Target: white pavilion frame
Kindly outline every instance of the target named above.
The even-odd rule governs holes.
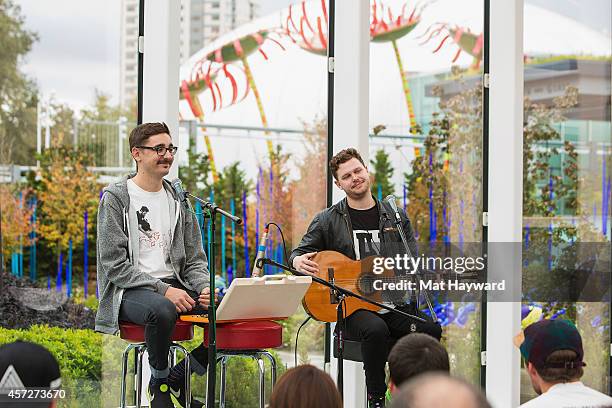
[[[523,34],[523,0],[490,0],[490,48],[489,125],[489,162],[495,164],[489,167],[488,181],[488,242],[521,242],[522,210]],[[369,29],[369,0],[336,0],[335,38],[334,99],[343,103],[334,105],[333,124],[334,133],[333,146],[334,151],[347,146],[355,146],[362,152],[368,152]],[[178,134],[179,32],[180,2],[168,0],[147,0],[145,9],[144,38],[144,68],[142,102],[143,110],[143,121],[165,121],[173,134]],[[520,329],[520,303],[487,303],[486,350],[482,360],[486,367],[486,393],[493,406],[502,408],[519,406],[520,376],[519,352],[512,345],[512,338]],[[361,365],[345,361],[345,403],[347,407],[364,406],[364,381]],[[520,260],[504,269],[516,279],[521,279]],[[169,177],[177,177],[177,168],[173,167]],[[340,198],[337,190],[333,198]]]

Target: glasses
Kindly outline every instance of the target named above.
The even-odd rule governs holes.
[[[155,151],[156,152],[158,156],[165,156],[166,152],[168,152],[173,156],[175,155],[178,149],[178,147],[170,145],[169,147],[166,147],[162,145],[158,145],[160,146],[149,147],[151,146],[135,146],[138,148],[146,149]]]

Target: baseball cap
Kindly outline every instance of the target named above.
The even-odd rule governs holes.
[[[17,341],[0,346],[0,397],[7,394],[12,390],[33,388],[38,389],[57,389],[61,386],[60,370],[58,362],[55,358],[48,350],[41,346],[33,343],[22,341]]]
[[[530,325],[524,331],[524,340],[519,348],[522,355],[526,360],[534,364],[537,369],[549,368],[574,368],[587,365],[582,361],[584,355],[581,337],[577,329],[572,323],[567,320],[561,319],[551,320],[545,319]],[[577,355],[575,360],[568,361],[557,363],[546,363],[546,360],[549,355],[558,350],[573,350]]]

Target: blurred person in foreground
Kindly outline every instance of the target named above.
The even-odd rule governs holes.
[[[60,389],[61,381],[59,364],[55,358],[48,350],[41,346],[30,342],[18,341],[0,346],[0,407],[7,408],[56,408],[58,398],[66,395]]]
[[[310,365],[301,365],[287,371],[279,380],[275,385],[273,392],[270,398],[269,408],[342,408],[342,400],[336,385],[328,374],[314,366]]]
[[[482,392],[472,385],[460,379],[451,377],[443,373],[428,373],[415,377],[400,387],[398,392],[394,394],[391,408],[491,408],[491,406],[487,401]]]
[[[439,341],[429,335],[421,333],[415,333],[403,337],[396,343],[389,354],[388,360],[390,376],[389,390],[394,394],[398,388],[411,379],[421,374],[439,371],[448,374],[450,370],[449,358],[448,353]]]
[[[581,337],[576,327],[569,321],[560,319],[556,320],[545,319],[530,325],[515,337],[514,343],[519,349],[526,362],[526,366],[533,388],[539,396],[522,405],[521,408],[557,408],[570,407],[575,408],[598,407],[612,407],[612,397],[606,395],[584,385],[580,380],[584,374],[583,349]]]

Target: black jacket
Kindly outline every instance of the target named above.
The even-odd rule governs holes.
[[[293,261],[295,257],[306,253],[327,250],[333,250],[341,253],[354,260],[356,259],[352,229],[346,197],[344,199],[329,208],[322,211],[315,216],[301,242],[291,253],[288,264],[293,267]],[[392,257],[399,253],[403,254],[405,250],[395,224],[395,215],[390,205],[386,202],[374,199],[379,209],[379,225],[381,241],[381,256]],[[410,222],[403,209],[399,208],[402,225],[412,256],[417,256],[417,245]]]

